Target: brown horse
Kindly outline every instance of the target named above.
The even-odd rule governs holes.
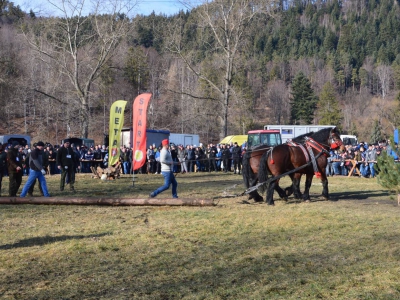
[[[267,145],[262,144],[247,150],[243,157],[242,164],[242,173],[244,184],[247,189],[255,186],[258,182],[258,171],[260,163],[262,157],[266,152],[270,151],[271,147]],[[249,200],[252,199],[257,202],[263,202],[263,197],[255,190],[250,192],[249,193]]]
[[[303,147],[284,144],[274,147],[271,151],[265,152],[261,158],[258,173],[258,178],[260,182],[268,182],[266,201],[269,205],[274,205],[273,193],[276,188],[277,182],[282,176],[286,174],[290,176],[292,180],[292,187],[296,197],[300,195],[299,187],[301,174],[306,174],[306,179],[305,190],[303,196],[303,200],[309,200],[309,192],[314,174],[321,178],[323,188],[322,195],[329,200],[328,182],[325,171],[327,164],[327,158],[329,155],[329,148],[335,149],[340,147],[344,148],[340,135],[336,127],[334,128],[325,128],[305,138],[305,142]]]
[[[258,177],[258,172],[260,164],[261,159],[264,154],[269,151],[273,151],[272,147],[265,145],[260,145],[248,150],[243,157],[242,166],[242,173],[245,186],[248,189],[253,187],[259,182]],[[293,189],[293,185],[283,190],[279,187],[279,178],[275,185],[275,189],[278,193],[281,198],[287,200],[287,197],[294,193],[295,193],[295,198],[301,198],[301,193],[300,195],[297,191]],[[263,197],[256,191],[258,190],[254,190],[249,193],[249,200],[252,199],[257,202],[263,202]],[[315,133],[314,132],[310,132],[299,136],[291,140],[296,143],[305,143],[305,138]],[[299,182],[302,174],[290,174],[291,180],[292,178],[292,183]],[[294,181],[296,177],[298,180]]]

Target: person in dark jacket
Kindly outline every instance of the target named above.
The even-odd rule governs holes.
[[[178,152],[175,145],[171,145],[170,149],[170,153],[173,161],[176,162],[180,161],[178,159]],[[177,173],[178,171],[178,165],[176,164],[175,163],[172,167],[172,171],[173,173]]]
[[[0,144],[0,195],[1,197],[2,179],[3,177],[5,172],[7,161],[7,154],[4,150],[4,148],[2,144]]]
[[[40,141],[36,145],[35,149],[29,154],[29,175],[28,179],[21,192],[20,197],[25,197],[29,190],[34,184],[37,178],[38,179],[42,192],[45,197],[50,197],[47,187],[46,180],[44,176],[46,173],[43,166],[43,153],[44,143]]]
[[[187,150],[188,168],[188,172],[192,172],[194,171],[195,159],[195,150],[192,145],[187,145]]]
[[[208,171],[211,172],[211,170],[217,172],[216,160],[217,152],[217,148],[211,143],[207,149],[207,153],[209,161],[209,167]]]
[[[132,153],[129,148],[123,147],[121,153],[121,157],[124,174],[130,174],[131,172]]]
[[[240,146],[235,142],[233,147],[232,150],[232,157],[234,169],[234,174],[238,173],[239,175],[241,172],[241,153],[242,151]]]
[[[90,167],[94,158],[94,154],[90,148],[81,158],[83,160],[84,160],[82,165],[83,165],[84,170],[83,168],[82,173],[91,173]]]
[[[226,173],[231,170],[229,168],[230,165],[229,160],[230,154],[229,145],[222,145],[222,150],[221,148],[222,153],[221,158],[222,159],[224,172]]]
[[[70,145],[70,141],[65,141],[62,147],[60,147],[57,153],[57,165],[59,170],[61,170],[60,191],[63,191],[67,174],[68,174],[69,182],[70,186],[70,190],[74,192],[75,174],[75,167],[80,168],[79,163],[79,159]]]
[[[194,153],[195,153],[195,157],[197,169],[196,172],[201,172],[205,170],[204,160],[205,158],[204,153],[201,147],[196,147]]]
[[[23,172],[22,165],[23,161],[18,149],[19,144],[17,141],[13,141],[12,144],[7,153],[7,167],[9,175],[9,197],[17,197],[17,193],[22,181]]]
[[[58,174],[58,171],[56,163],[56,153],[54,149],[50,147],[48,147],[48,151],[46,152],[47,158],[46,160],[49,162],[49,174],[51,175]]]
[[[37,181],[37,177],[30,186],[28,192],[27,191],[28,196],[33,197],[33,192]],[[25,159],[25,165],[29,168],[31,154],[32,152],[31,150],[27,155]],[[43,196],[44,196],[41,184],[39,182],[39,187],[40,195]],[[43,168],[46,172],[44,164],[46,154],[44,153],[42,154],[43,164]],[[37,143],[34,143],[34,147],[33,151],[37,146]],[[28,178],[29,180],[29,177]]]

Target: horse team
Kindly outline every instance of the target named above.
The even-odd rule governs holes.
[[[299,136],[288,142],[271,148],[267,145],[259,145],[247,151],[243,158],[243,177],[249,198],[257,202],[263,201],[262,197],[257,190],[259,186],[263,192],[266,190],[266,202],[270,205],[274,205],[273,194],[276,190],[281,198],[286,200],[293,192],[295,199],[310,200],[309,192],[314,174],[321,179],[323,188],[322,194],[325,199],[329,199],[328,181],[326,175],[327,158],[329,158],[329,149],[337,149],[344,150],[344,145],[340,138],[340,134],[336,127],[332,128],[325,128],[316,132],[312,132]],[[279,185],[279,179],[287,175],[292,179],[292,185],[284,190]],[[305,188],[303,195],[300,191],[300,179],[303,174],[306,175]]]

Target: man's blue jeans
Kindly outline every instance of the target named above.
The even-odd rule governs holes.
[[[368,164],[366,167],[365,163],[361,163],[360,166],[360,170],[361,174],[363,177],[367,177],[369,173],[368,172],[368,168],[369,170]]]
[[[371,176],[371,178],[375,177],[375,171],[374,167],[375,163],[371,162],[370,164],[369,162],[369,166],[368,164],[370,170]]]
[[[154,197],[155,196],[164,191],[168,189],[169,189],[169,187],[172,183],[172,194],[173,198],[177,198],[177,182],[174,175],[172,171],[168,172],[162,171],[161,174],[163,175],[164,179],[164,185],[160,187],[153,192]]]
[[[340,167],[341,162],[333,162],[332,164],[334,172],[334,175],[341,175],[342,171],[341,173],[341,165]]]
[[[41,185],[43,193],[45,197],[50,197],[47,187],[46,181],[44,175],[40,172],[42,171],[36,171],[32,169],[30,169],[29,172],[29,176],[26,183],[25,184],[20,195],[20,197],[25,197],[31,185],[35,182],[36,178],[39,180],[39,184]]]
[[[123,162],[124,175],[125,174],[130,174],[130,162]]]

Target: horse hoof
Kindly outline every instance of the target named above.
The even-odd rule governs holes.
[[[292,196],[293,190],[294,189],[287,187],[289,188],[287,188],[284,190],[287,197],[289,197],[291,194]]]
[[[285,201],[289,200],[288,199],[286,195],[279,195],[280,199],[284,200]]]
[[[253,197],[254,201],[257,202],[263,202],[264,200],[262,196],[258,195],[257,195]]]
[[[285,195],[280,195],[280,199],[286,201],[288,201],[288,197]]]

